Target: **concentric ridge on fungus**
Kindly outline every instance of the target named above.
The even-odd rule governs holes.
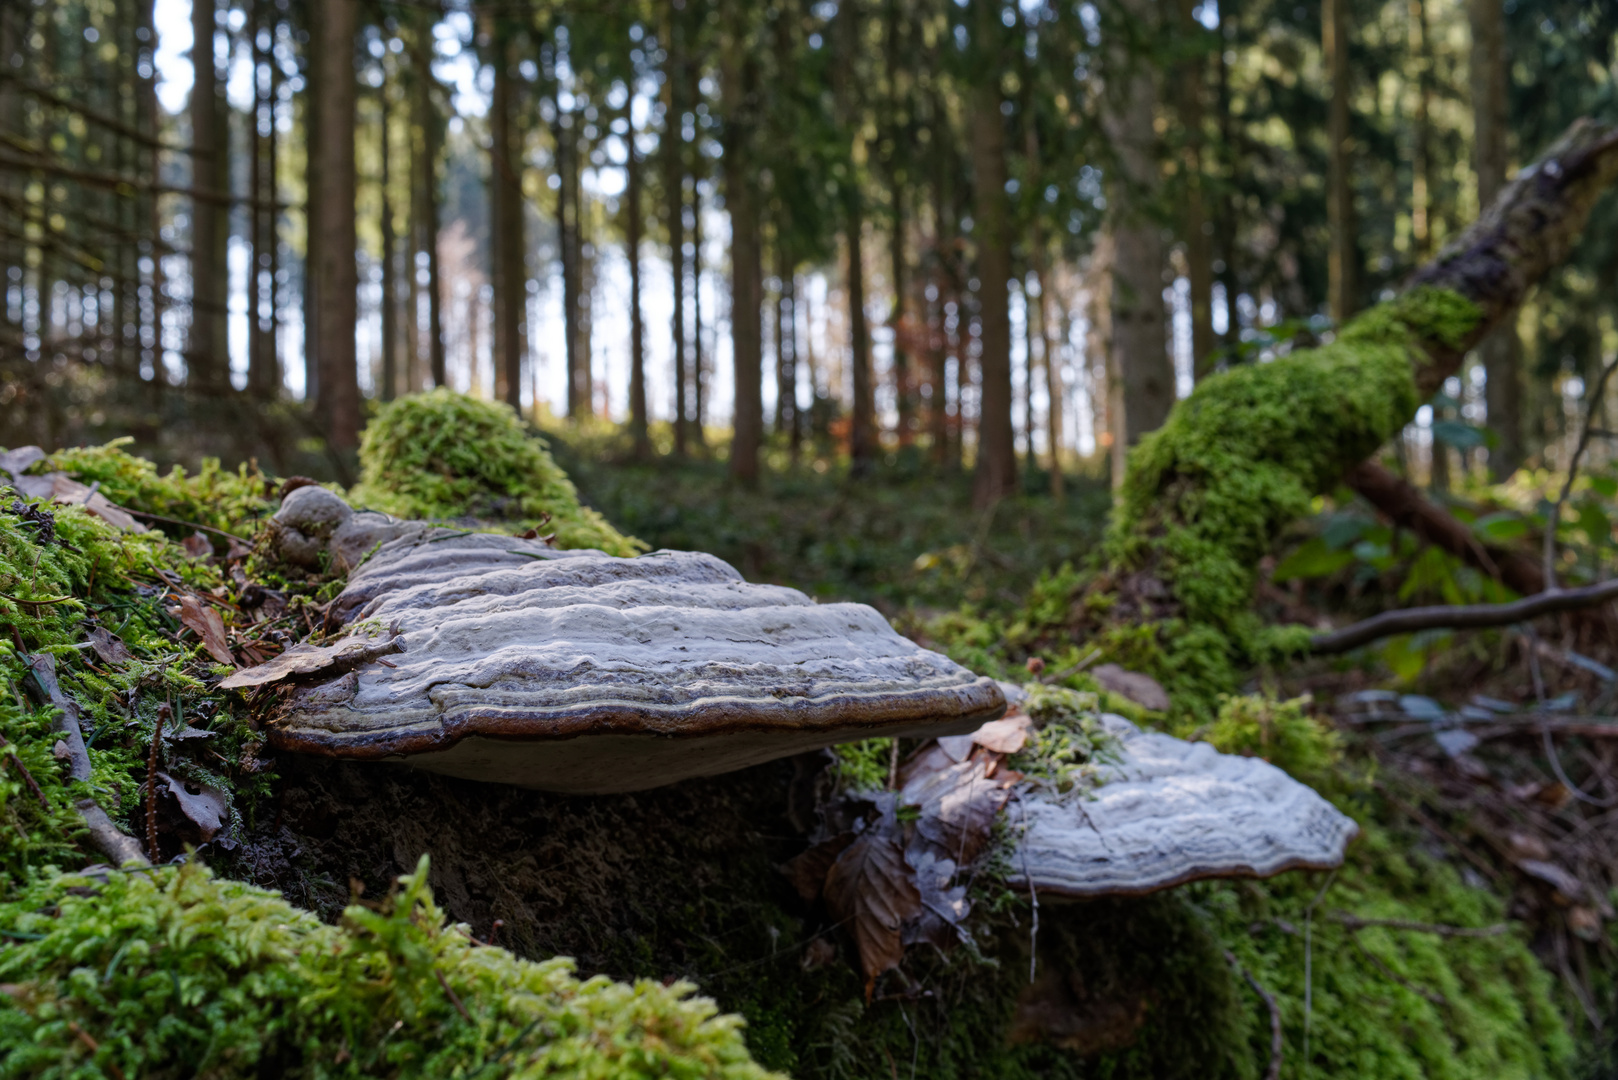
[[[357,637],[398,632],[400,649],[349,671],[292,687],[269,737],[279,749],[336,757],[392,760],[459,777],[574,793],[633,791],[732,770],[827,745],[879,735],[929,736],[965,733],[1005,712],[1005,699],[997,685],[899,636],[875,610],[859,604],[817,604],[795,589],[746,583],[731,566],[708,554],[664,551],[627,559],[590,551],[555,551],[541,541],[393,523],[377,535],[390,536],[354,572],[330,610]],[[333,535],[340,544],[363,515]]]

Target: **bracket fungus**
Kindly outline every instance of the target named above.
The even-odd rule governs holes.
[[[880,735],[922,737],[964,733],[1004,714],[1005,697],[997,685],[902,637],[874,609],[853,603],[821,604],[790,588],[746,583],[732,567],[711,555],[666,550],[628,559],[590,550],[556,551],[544,541],[410,523],[350,508],[324,489],[305,487],[289,493],[275,519],[271,547],[289,561],[353,568],[345,588],[328,608],[329,622],[348,629],[336,643],[304,646],[225,680],[224,688],[284,687],[268,741],[278,749],[331,757],[396,761],[458,777],[579,794],[633,791],[737,769],[832,744]]]
[[[1019,813],[1012,824],[1022,826],[1017,852],[1010,858],[1009,884],[1051,894],[1076,898],[1150,893],[1200,879],[1222,877],[1269,877],[1292,869],[1326,869],[1338,867],[1359,827],[1314,790],[1263,759],[1221,754],[1208,743],[1191,743],[1160,733],[1142,731],[1120,716],[1105,714],[1100,718],[1118,742],[1117,761],[1100,769],[1100,784],[1087,796],[1063,798],[1037,791],[1019,791]]]

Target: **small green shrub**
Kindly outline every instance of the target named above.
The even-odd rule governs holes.
[[[765,1080],[771,1075],[750,1060],[735,1017],[723,1016],[688,983],[616,983],[602,976],[579,982],[565,957],[536,964],[473,941],[466,926],[446,925],[427,884],[426,856],[381,905],[350,905],[339,926],[328,926],[269,892],[216,878],[199,865],[91,877],[61,876],[0,909],[0,1063],[0,1077],[203,1075],[212,1077],[475,1076],[492,1067],[494,1075],[612,1080],[659,1077]]]
[[[365,430],[360,451],[361,480],[350,492],[351,502],[408,518],[467,518],[538,526],[549,516],[541,531],[554,532],[558,548],[597,548],[613,555],[631,556],[647,549],[640,541],[620,534],[598,512],[580,504],[575,486],[550,457],[545,441],[527,430],[509,407],[441,388],[400,399],[383,406]]]

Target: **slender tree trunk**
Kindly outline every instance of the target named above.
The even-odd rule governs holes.
[[[1182,155],[1185,182],[1183,224],[1191,319],[1192,373],[1198,380],[1208,371],[1214,350],[1214,337],[1212,325],[1212,290],[1213,280],[1212,227],[1207,215],[1204,187],[1204,155],[1205,81],[1207,62],[1204,56],[1193,52],[1180,69],[1178,80],[1180,120],[1184,135]],[[1197,0],[1178,0],[1179,30],[1187,46],[1194,45],[1203,34],[1194,14]]]
[[[850,438],[851,471],[856,477],[867,472],[880,448],[875,425],[874,384],[867,319],[863,258],[864,207],[857,172],[864,145],[856,145],[850,154],[849,173],[842,182],[843,227],[848,259],[846,278],[851,337],[850,348],[852,392]],[[862,47],[858,5],[846,2],[838,8],[833,37],[845,60],[834,66],[833,89],[838,120],[845,129],[856,130],[859,92],[854,75],[854,62]]]
[[[895,170],[892,183],[893,230],[891,240],[891,275],[892,303],[889,321],[893,342],[893,380],[897,413],[898,441],[900,446],[910,446],[914,437],[914,390],[911,384],[910,359],[903,343],[902,326],[904,319],[908,278],[905,245],[906,218],[904,177]]]
[[[1050,462],[1050,493],[1058,502],[1064,497],[1064,482],[1062,454],[1066,389],[1058,361],[1058,349],[1052,333],[1052,321],[1050,316],[1051,284],[1042,227],[1036,217],[1032,239],[1032,258],[1035,275],[1039,284],[1039,295],[1034,306],[1038,317],[1048,400],[1047,431]]]
[[[281,380],[277,343],[278,312],[277,301],[279,260],[277,194],[278,137],[274,114],[280,83],[279,67],[272,54],[276,20],[273,7],[262,0],[254,0],[255,28],[251,49],[253,60],[254,105],[248,137],[251,147],[252,205],[250,209],[252,258],[247,281],[250,337],[249,364],[249,391],[260,400],[274,399],[280,392]],[[263,33],[269,48],[260,48],[259,33]]]
[[[1429,23],[1426,0],[1409,0],[1409,45],[1413,60],[1416,91],[1412,124],[1412,184],[1411,215],[1413,248],[1417,259],[1424,260],[1431,255],[1432,247],[1432,129],[1430,116],[1432,99],[1431,52],[1429,45]]]
[[[798,404],[798,394],[800,328],[798,291],[796,286],[795,265],[785,265],[785,298],[786,338],[790,352],[787,386],[790,392],[790,417],[789,442],[791,459],[795,464],[800,456],[807,418]],[[811,400],[814,392],[813,374],[812,369],[809,374]],[[801,332],[807,337],[808,327],[806,322]],[[789,264],[791,258],[783,256],[783,264]]]
[[[982,509],[1016,490],[1017,470],[1012,414],[1011,350],[1008,284],[1011,277],[1011,239],[1007,201],[1004,126],[998,82],[976,87],[972,115],[975,205],[974,231],[976,240],[981,334],[981,391],[974,501]],[[986,0],[976,0],[984,13],[978,20],[979,27],[994,34],[996,17]]]
[[[730,463],[730,474],[745,486],[757,485],[763,430],[761,383],[762,377],[762,261],[759,223],[750,175],[739,153],[726,153],[726,204],[731,223],[732,243],[732,285],[731,323],[733,346],[735,405]]]
[[[1221,13],[1219,29],[1221,47],[1214,60],[1217,104],[1218,150],[1204,155],[1205,165],[1216,167],[1221,180],[1236,174],[1238,153],[1235,137],[1229,65],[1225,55],[1233,50],[1235,22],[1230,12]],[[1219,344],[1227,349],[1240,339],[1237,313],[1236,236],[1236,210],[1227,184],[1222,183],[1217,190],[1223,189],[1216,198],[1214,214],[1215,239],[1219,262],[1216,276],[1222,287],[1226,325]]]
[[[192,318],[188,348],[188,382],[195,388],[217,393],[229,387],[226,250],[229,226],[228,205],[219,198],[228,190],[228,149],[220,140],[222,113],[214,49],[216,10],[214,0],[198,0],[192,5],[194,78],[189,108],[192,131],[192,186],[200,195],[192,200],[191,232]]]
[[[786,328],[789,287],[787,281],[786,258],[778,229],[774,237],[773,252],[775,259],[776,280],[778,284],[775,300],[773,325],[774,339],[776,394],[774,429],[777,434],[784,434],[789,428],[792,408],[787,396],[789,380]]]
[[[558,103],[553,131],[558,182],[556,202],[558,246],[561,264],[564,347],[567,416],[577,420],[588,407],[588,398],[582,394],[579,368],[579,272],[575,229],[577,210],[569,211],[575,194],[572,176],[574,151],[571,118],[566,115]]]
[[[324,417],[326,409],[320,378],[320,331],[321,271],[324,259],[321,209],[311,201],[306,201],[303,211],[305,248],[302,278],[302,334],[304,358],[304,398],[318,417]],[[308,192],[323,192],[325,179],[321,160],[323,147],[321,121],[326,110],[312,91],[302,95],[305,160],[305,187]],[[311,30],[307,47],[310,91],[321,84],[324,70],[322,52],[324,35],[321,31],[318,14],[311,14]]]
[[[439,260],[440,202],[438,184],[438,165],[442,150],[441,119],[432,100],[431,22],[423,19],[418,21],[411,39],[415,97],[413,104],[415,126],[419,127],[421,152],[415,164],[412,252],[408,270],[414,282],[416,253],[424,251],[427,257],[428,349],[432,381],[435,386],[447,386],[446,347],[443,324],[443,296]],[[417,312],[413,308],[409,316],[412,326],[418,320]],[[468,365],[476,371],[475,354]]]
[[[929,332],[932,394],[929,411],[930,456],[935,467],[944,468],[950,464],[948,396],[948,346],[947,301],[953,290],[955,247],[954,227],[956,220],[950,183],[951,169],[936,168],[932,185],[933,199],[934,245],[936,252],[934,282],[937,296],[932,305],[932,318]],[[944,156],[940,146],[939,157]]]
[[[1505,186],[1508,162],[1506,80],[1508,58],[1505,38],[1502,0],[1468,0],[1472,37],[1470,75],[1474,119],[1473,162],[1477,178],[1479,206],[1488,206]],[[1521,465],[1524,454],[1522,400],[1521,344],[1514,321],[1507,318],[1482,344],[1479,350],[1485,368],[1488,423],[1499,441],[1489,452],[1489,471],[1498,480],[1507,478]]]
[[[693,175],[691,191],[692,231],[692,252],[690,266],[692,285],[693,345],[692,363],[693,371],[693,405],[694,413],[691,425],[691,434],[699,451],[705,454],[707,447],[705,434],[707,373],[703,335],[702,296],[703,253],[702,200],[699,176]]]
[[[320,187],[314,191],[314,227],[320,235],[318,352],[320,365],[320,392],[330,445],[341,453],[357,448],[360,423],[355,330],[357,320],[355,108],[356,100],[354,49],[358,0],[324,0],[314,27],[321,38],[313,97],[315,110],[319,115]]]
[[[674,454],[682,458],[687,455],[687,422],[688,416],[685,311],[685,289],[684,170],[683,151],[684,65],[683,36],[677,9],[665,9],[665,36],[667,40],[667,68],[664,81],[665,109],[664,127],[661,139],[666,225],[669,235],[672,296],[672,324],[671,329],[675,402],[673,425]]]
[[[1154,133],[1157,87],[1150,67],[1116,49],[1110,56],[1120,68],[1104,108],[1104,125],[1118,153],[1119,170],[1108,196],[1112,208],[1113,262],[1110,305],[1111,345],[1108,375],[1114,485],[1122,482],[1127,449],[1164,422],[1175,400],[1175,377],[1167,346],[1162,290],[1165,255],[1160,227],[1146,215],[1158,185],[1157,146]],[[1147,0],[1131,0],[1130,7],[1146,26],[1153,23],[1153,5]]]
[[[382,273],[381,281],[382,301],[381,309],[382,325],[381,343],[382,355],[379,398],[384,402],[393,400],[397,391],[398,332],[400,311],[393,206],[391,187],[390,116],[386,84],[379,89],[380,115],[380,222]]]
[[[639,461],[651,458],[645,375],[645,340],[641,293],[641,247],[644,228],[643,223],[641,161],[636,147],[633,120],[626,108],[626,118],[630,125],[626,141],[625,187],[626,213],[626,254],[629,265],[630,300],[630,374],[629,397],[630,425],[634,455]]]
[[[515,89],[510,71],[510,30],[497,24],[492,52],[493,84],[490,109],[491,151],[490,206],[494,307],[494,335],[497,396],[520,413],[523,347],[521,331],[526,302],[526,286],[522,260],[526,249],[520,174],[520,135],[517,129]]]
[[[1357,311],[1357,236],[1353,189],[1350,118],[1351,69],[1349,59],[1349,0],[1323,0],[1322,13],[1323,37],[1323,60],[1330,88],[1327,131],[1328,143],[1328,213],[1330,236],[1328,263],[1329,310],[1332,318],[1341,324]]]

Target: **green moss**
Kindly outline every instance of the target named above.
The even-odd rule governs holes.
[[[614,555],[631,556],[647,549],[643,543],[619,533],[596,511],[580,504],[574,485],[553,461],[542,439],[528,431],[508,407],[441,388],[403,398],[383,406],[365,430],[360,451],[361,479],[349,494],[355,503],[407,518],[467,518],[539,527],[556,535],[556,545],[562,548],[597,548]]]
[[[765,1080],[770,1074],[750,1061],[736,1017],[725,1016],[686,983],[578,981],[567,959],[525,962],[500,948],[476,946],[467,927],[447,925],[427,885],[428,861],[423,857],[414,875],[400,878],[394,893],[381,906],[350,905],[339,926],[328,926],[265,891],[215,878],[198,865],[108,876],[104,884],[88,877],[59,877],[0,909],[0,933],[10,940],[0,960],[0,1076],[64,1077],[97,1075],[118,1065],[126,1075],[288,1076],[472,1076],[493,1065],[499,1075],[519,1077],[634,1078],[668,1077]]]
[[[130,454],[123,448],[134,441],[126,436],[101,446],[70,448],[56,451],[31,471],[63,470],[86,484],[99,484],[98,490],[115,504],[135,510],[234,533],[250,539],[260,522],[276,510],[278,484],[258,470],[256,463],[244,464],[233,471],[223,468],[217,458],[205,458],[199,471],[193,476],[179,465],[162,475],[151,461]],[[154,526],[173,532],[177,527],[155,521]]]
[[[1202,736],[1223,753],[1263,758],[1304,782],[1319,783],[1341,759],[1341,738],[1334,729],[1316,719],[1306,711],[1311,700],[1306,696],[1286,701],[1278,701],[1266,695],[1226,696],[1222,698],[1215,722]]]
[[[1219,883],[1189,887],[1188,895],[1214,922],[1220,940],[1276,999],[1282,1014],[1286,1049],[1284,1077],[1485,1080],[1568,1076],[1575,1052],[1565,1021],[1554,1002],[1552,980],[1517,930],[1489,938],[1459,938],[1384,928],[1351,931],[1333,914],[1342,910],[1362,919],[1388,919],[1464,927],[1492,926],[1504,917],[1504,902],[1488,890],[1465,885],[1453,866],[1432,860],[1372,824],[1350,850],[1348,861],[1314,909],[1310,937],[1309,1056],[1303,1057],[1306,997],[1304,915],[1325,882],[1325,875],[1287,875],[1261,883]],[[1247,1006],[1254,1012],[1250,1051],[1255,1061],[1268,1059],[1267,1008],[1251,994]]]

